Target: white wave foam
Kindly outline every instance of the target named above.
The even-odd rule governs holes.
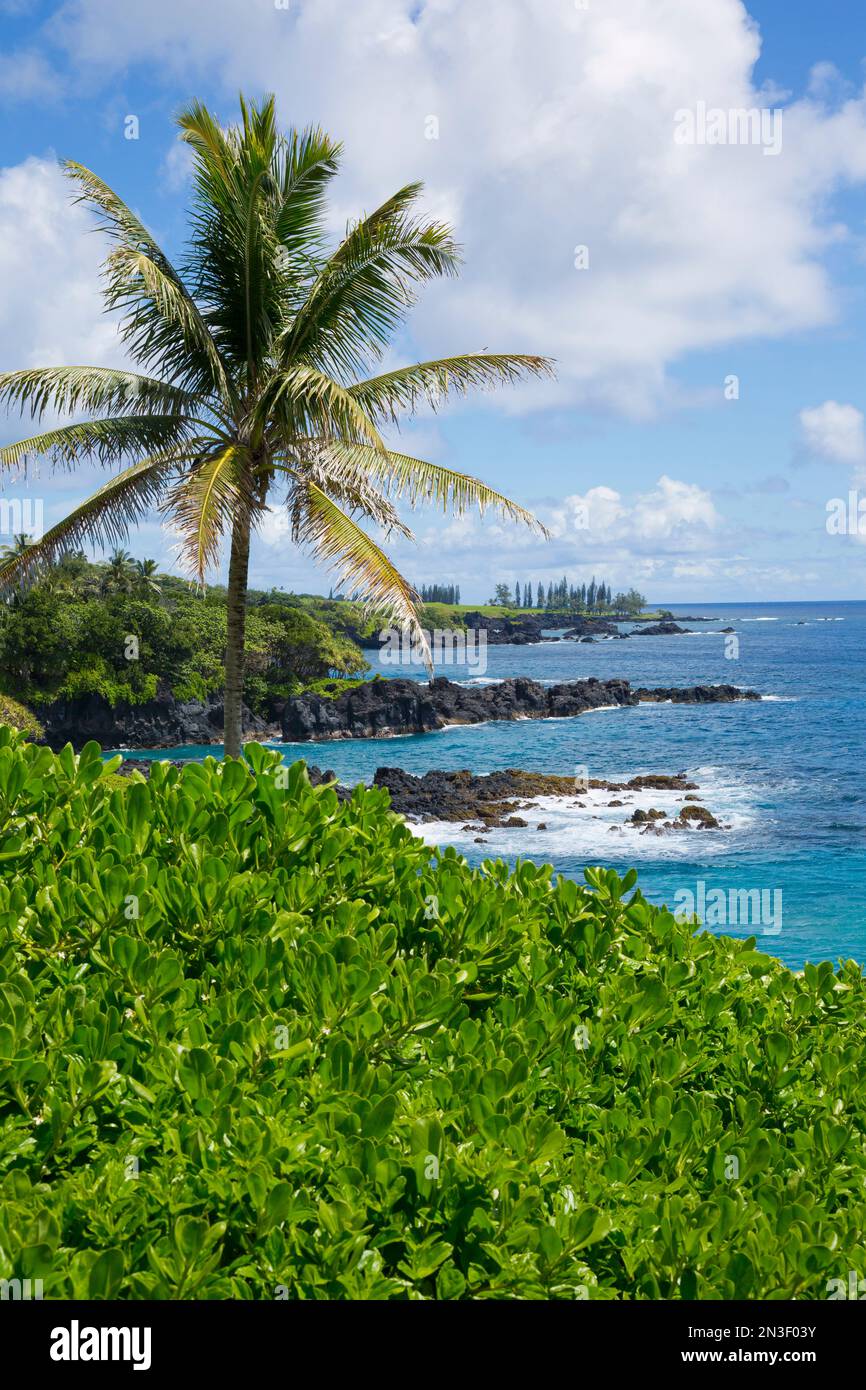
[[[742,622],[775,622],[780,621],[779,617],[760,616],[758,617],[743,617],[738,620]]]
[[[699,785],[700,800],[723,822],[724,830],[712,831],[682,828],[661,835],[643,834],[643,827],[625,823],[636,809],[658,809],[674,820],[685,803],[682,793],[654,790],[630,790],[615,792],[596,789],[566,797],[537,796],[519,804],[516,814],[530,823],[526,828],[463,829],[459,823],[443,821],[409,825],[415,835],[434,845],[453,845],[461,850],[474,852],[476,837],[484,840],[483,850],[485,857],[524,857],[561,864],[579,858],[588,863],[601,862],[612,853],[619,857],[626,855],[635,862],[661,859],[711,861],[722,850],[728,850],[752,820],[746,789],[729,784],[710,787],[710,777]],[[623,804],[614,808],[609,803],[615,799]],[[537,823],[544,823],[546,830],[536,830]]]

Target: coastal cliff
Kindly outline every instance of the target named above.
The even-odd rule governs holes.
[[[358,738],[383,738],[436,731],[453,724],[573,717],[604,707],[631,707],[643,702],[702,704],[760,700],[760,694],[730,685],[707,685],[679,688],[633,688],[628,681],[590,679],[545,686],[522,676],[485,687],[463,686],[440,677],[428,684],[406,679],[374,679],[331,698],[313,692],[274,702],[269,722],[244,709],[245,737],[288,742],[311,742]],[[92,739],[106,748],[168,748],[177,746],[221,744],[224,710],[220,696],[201,701],[178,701],[167,691],[154,700],[136,705],[111,705],[98,694],[41,707],[38,712],[48,745],[58,749],[68,742],[78,749]]]
[[[699,686],[683,688],[634,688],[625,680],[602,681],[593,678],[545,687],[532,680],[520,677],[484,687],[458,685],[440,676],[427,685],[404,679],[372,681],[329,700],[317,695],[302,695],[287,701],[279,717],[285,742],[322,741],[332,739],[385,737],[434,731],[455,724],[473,724],[491,721],[574,717],[598,708],[635,706],[642,702],[705,704],[761,699],[760,694],[730,685]]]

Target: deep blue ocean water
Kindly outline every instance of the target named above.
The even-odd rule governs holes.
[[[658,792],[637,797],[624,809],[609,808],[610,794],[583,796],[584,809],[552,802],[524,814],[531,827],[546,821],[548,829],[488,831],[486,845],[474,844],[475,833],[447,824],[424,830],[431,842],[456,844],[473,864],[486,857],[529,858],[580,879],[587,863],[638,869],[640,887],[649,900],[674,907],[721,889],[728,905],[740,890],[764,893],[759,912],[753,895],[745,921],[732,922],[730,905],[718,929],[740,936],[757,935],[759,946],[798,969],[807,960],[853,958],[866,963],[866,795],[863,784],[866,746],[866,603],[755,604],[743,605],[683,605],[673,613],[711,616],[714,622],[695,625],[696,635],[487,648],[487,672],[442,666],[450,679],[490,681],[523,674],[543,682],[623,676],[635,685],[679,686],[724,682],[752,688],[771,698],[758,704],[691,706],[655,705],[595,712],[575,719],[486,724],[403,738],[279,746],[288,762],[301,757],[333,770],[346,783],[370,779],[378,765],[401,766],[417,774],[432,768],[469,768],[477,773],[512,767],[568,775],[585,766],[590,777],[621,780],[641,773],[686,771],[700,786],[701,800],[728,828],[718,831],[679,831],[658,838],[621,825],[637,805],[676,811],[683,801]],[[740,649],[736,660],[725,657],[724,626],[735,627]],[[200,757],[219,749],[181,748],[152,755]],[[385,676],[419,672],[381,668]]]

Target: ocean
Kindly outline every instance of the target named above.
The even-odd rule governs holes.
[[[766,697],[761,703],[697,706],[663,704],[602,710],[572,719],[491,723],[396,739],[277,745],[288,762],[300,758],[334,770],[342,782],[369,781],[378,766],[400,766],[418,775],[431,768],[467,768],[479,774],[506,767],[619,781],[641,774],[686,772],[700,787],[700,800],[725,827],[721,830],[683,830],[656,837],[622,822],[638,806],[677,811],[683,800],[658,792],[640,793],[623,809],[610,807],[611,793],[583,795],[584,808],[549,801],[524,814],[531,828],[487,830],[485,846],[450,822],[422,828],[430,843],[453,844],[474,864],[490,857],[551,863],[559,874],[582,878],[586,864],[639,870],[638,886],[650,901],[683,911],[707,909],[706,924],[737,937],[757,936],[759,947],[795,968],[825,959],[866,961],[866,791],[866,603],[842,603],[694,604],[670,606],[674,616],[702,615],[714,621],[694,625],[693,635],[488,647],[485,674],[459,667],[439,667],[450,679],[488,682],[524,674],[544,684],[595,677],[629,679],[633,685],[666,686],[725,683],[754,689]],[[202,757],[219,749],[186,747],[149,756]],[[418,670],[381,667],[381,675],[419,675]],[[733,645],[719,630],[734,627]]]

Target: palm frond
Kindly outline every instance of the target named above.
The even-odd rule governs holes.
[[[210,389],[224,402],[231,403],[234,397],[229,378],[213,337],[197,304],[176,275],[167,272],[160,259],[137,247],[121,246],[112,251],[106,262],[107,296],[110,307],[122,310],[121,335],[135,358],[145,364],[157,363],[163,372],[183,384],[184,389],[198,393]]]
[[[201,103],[195,102],[178,118],[183,138],[193,149],[194,198],[192,251],[187,268],[195,279],[196,293],[211,306],[215,331],[229,362],[245,371],[247,390],[251,389],[270,351],[272,337],[280,315],[278,290],[283,278],[276,261],[278,245],[273,225],[277,193],[274,173],[281,142],[276,126],[273,97],[258,105],[241,102],[243,128],[223,130]]]
[[[269,428],[276,448],[285,447],[286,443],[298,437],[342,438],[347,441],[363,443],[385,454],[385,445],[375,425],[349,390],[327,374],[307,364],[297,364],[274,375],[258,401],[252,424],[262,434]]]
[[[422,651],[427,669],[432,673],[432,656],[415,608],[418,596],[389,559],[364,530],[313,482],[305,480],[296,484],[293,499],[293,537],[295,541],[309,546],[317,559],[338,576],[339,584],[360,595],[368,611],[381,613],[385,621],[397,624],[411,635],[415,644]]]
[[[138,373],[105,367],[73,365],[30,369],[0,373],[0,406],[12,407],[18,405],[22,413],[28,409],[32,418],[40,418],[48,409],[66,414],[82,411],[178,414],[195,406],[195,397],[173,385]]]
[[[279,356],[285,364],[300,359],[329,371],[355,376],[370,362],[379,355],[415,300],[415,286],[435,277],[457,273],[459,251],[448,225],[411,218],[406,212],[423,187],[416,183],[401,189],[379,209],[350,228],[346,237],[318,274],[307,297],[283,335]]]
[[[408,540],[414,540],[414,534],[402,519],[390,499],[375,488],[367,477],[357,470],[350,475],[341,473],[331,465],[326,450],[315,446],[297,452],[292,465],[272,461],[273,469],[287,474],[291,479],[314,482],[352,516],[362,515],[384,531],[387,538],[396,533]]]
[[[102,230],[110,237],[124,245],[140,247],[161,261],[170,274],[171,267],[162,250],[140,220],[123,201],[98,175],[75,161],[62,161],[64,172],[80,188],[75,201],[88,203],[96,210]]]
[[[52,565],[59,555],[87,543],[99,546],[116,545],[127,538],[130,527],[144,518],[158,500],[173,469],[178,466],[181,456],[162,455],[143,459],[112,478],[25,551],[0,566],[0,593],[19,587],[23,582],[32,581]]]
[[[483,389],[506,384],[514,384],[528,377],[553,376],[554,365],[551,359],[529,354],[482,354],[464,355],[414,364],[379,375],[351,386],[349,390],[372,418],[385,419],[396,422],[401,412],[413,412],[422,401],[434,409],[450,394],[465,394],[471,389]]]
[[[434,504],[459,516],[476,505],[482,515],[490,509],[506,519],[526,525],[546,538],[549,534],[544,525],[528,511],[475,477],[391,450],[382,453],[363,445],[322,439],[307,441],[308,447],[317,446],[326,462],[322,465],[328,487],[339,482],[346,487],[358,486],[363,480],[374,481],[395,497],[404,497],[411,505]]]
[[[180,537],[181,555],[189,570],[199,583],[203,583],[208,568],[216,562],[223,537],[240,511],[244,509],[251,513],[256,505],[251,485],[248,452],[240,446],[231,444],[208,456],[190,472],[181,477],[165,499],[163,510],[172,517]]]
[[[69,424],[0,448],[0,466],[16,466],[29,456],[42,457],[53,455],[53,463],[71,467],[83,460],[95,460],[104,465],[119,461],[130,453],[172,448],[191,433],[191,425],[187,418],[164,415],[132,415]]]
[[[342,145],[334,141],[320,128],[308,128],[302,132],[292,131],[282,143],[278,152],[278,198],[275,205],[274,229],[278,242],[289,256],[292,270],[298,268],[308,273],[312,257],[318,249],[324,236],[322,223],[327,185],[338,171]]]
[[[121,333],[136,358],[143,363],[160,362],[166,374],[190,389],[201,389],[206,383],[224,399],[230,399],[230,382],[206,322],[177,270],[135,214],[104,181],[83,165],[67,160],[62,168],[80,190],[77,200],[94,207],[103,230],[117,244],[106,265],[106,307],[124,312]],[[149,299],[145,276],[140,273],[144,261],[155,267],[150,279],[160,287],[157,299]],[[159,325],[163,315],[159,304],[171,306],[170,317]],[[178,326],[184,331],[178,340]]]

